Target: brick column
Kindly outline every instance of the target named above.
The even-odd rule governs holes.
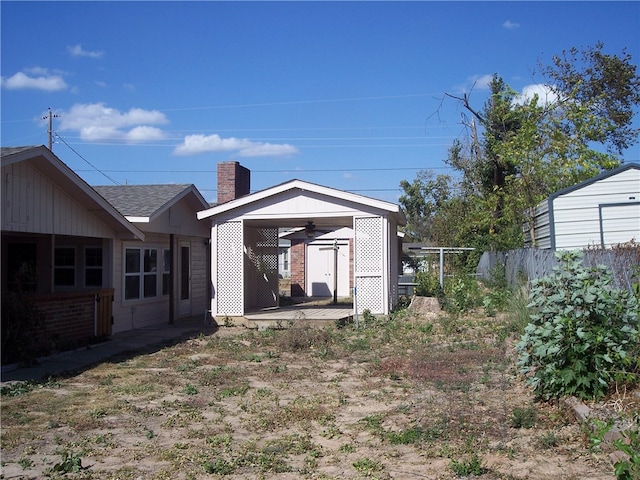
[[[291,256],[290,260],[291,278],[290,285],[292,297],[302,297],[306,296],[305,286],[306,282],[305,273],[306,258],[305,255],[306,251],[305,244],[305,240],[291,240]]]

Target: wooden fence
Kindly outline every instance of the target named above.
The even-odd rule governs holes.
[[[479,278],[489,280],[496,267],[504,268],[508,284],[512,286],[527,283],[534,279],[540,278],[550,275],[557,264],[555,256],[555,251],[547,249],[526,248],[504,252],[484,252],[480,260],[476,272]],[[613,285],[617,288],[632,291],[632,284],[640,281],[640,245],[624,245],[611,249],[584,249],[584,265],[590,267],[601,265],[605,266],[613,273]]]

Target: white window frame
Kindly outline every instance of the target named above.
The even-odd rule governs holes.
[[[164,261],[164,254],[170,250],[165,247],[155,245],[139,246],[131,246],[125,245],[123,255],[123,301],[131,302],[158,299],[169,296],[169,293],[163,293],[163,280],[164,276],[170,273],[170,265],[166,265]],[[127,253],[130,251],[138,251],[138,269],[135,271],[127,272]],[[127,298],[127,278],[137,277],[138,281],[138,296]],[[150,252],[155,252],[155,263],[147,264],[148,254],[154,255]],[[154,291],[145,295],[145,285],[149,287],[153,286]]]

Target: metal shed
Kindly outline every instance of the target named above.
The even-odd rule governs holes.
[[[630,163],[610,171],[605,172],[583,182],[556,192],[538,206],[535,213],[534,239],[528,234],[524,246],[552,249],[580,249],[592,246],[608,247],[633,240],[640,241],[640,164]]]

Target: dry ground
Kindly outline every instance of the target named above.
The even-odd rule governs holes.
[[[614,479],[608,455],[590,450],[586,434],[557,405],[537,403],[514,372],[513,341],[502,319],[473,315],[463,319],[445,315],[424,301],[387,321],[369,318],[357,331],[352,325],[321,330],[298,324],[286,330],[253,331],[238,327],[222,327],[215,333],[151,353],[104,363],[76,376],[14,390],[15,396],[2,396],[2,478],[154,479],[263,478],[294,479],[450,479],[478,473],[482,479]]]

